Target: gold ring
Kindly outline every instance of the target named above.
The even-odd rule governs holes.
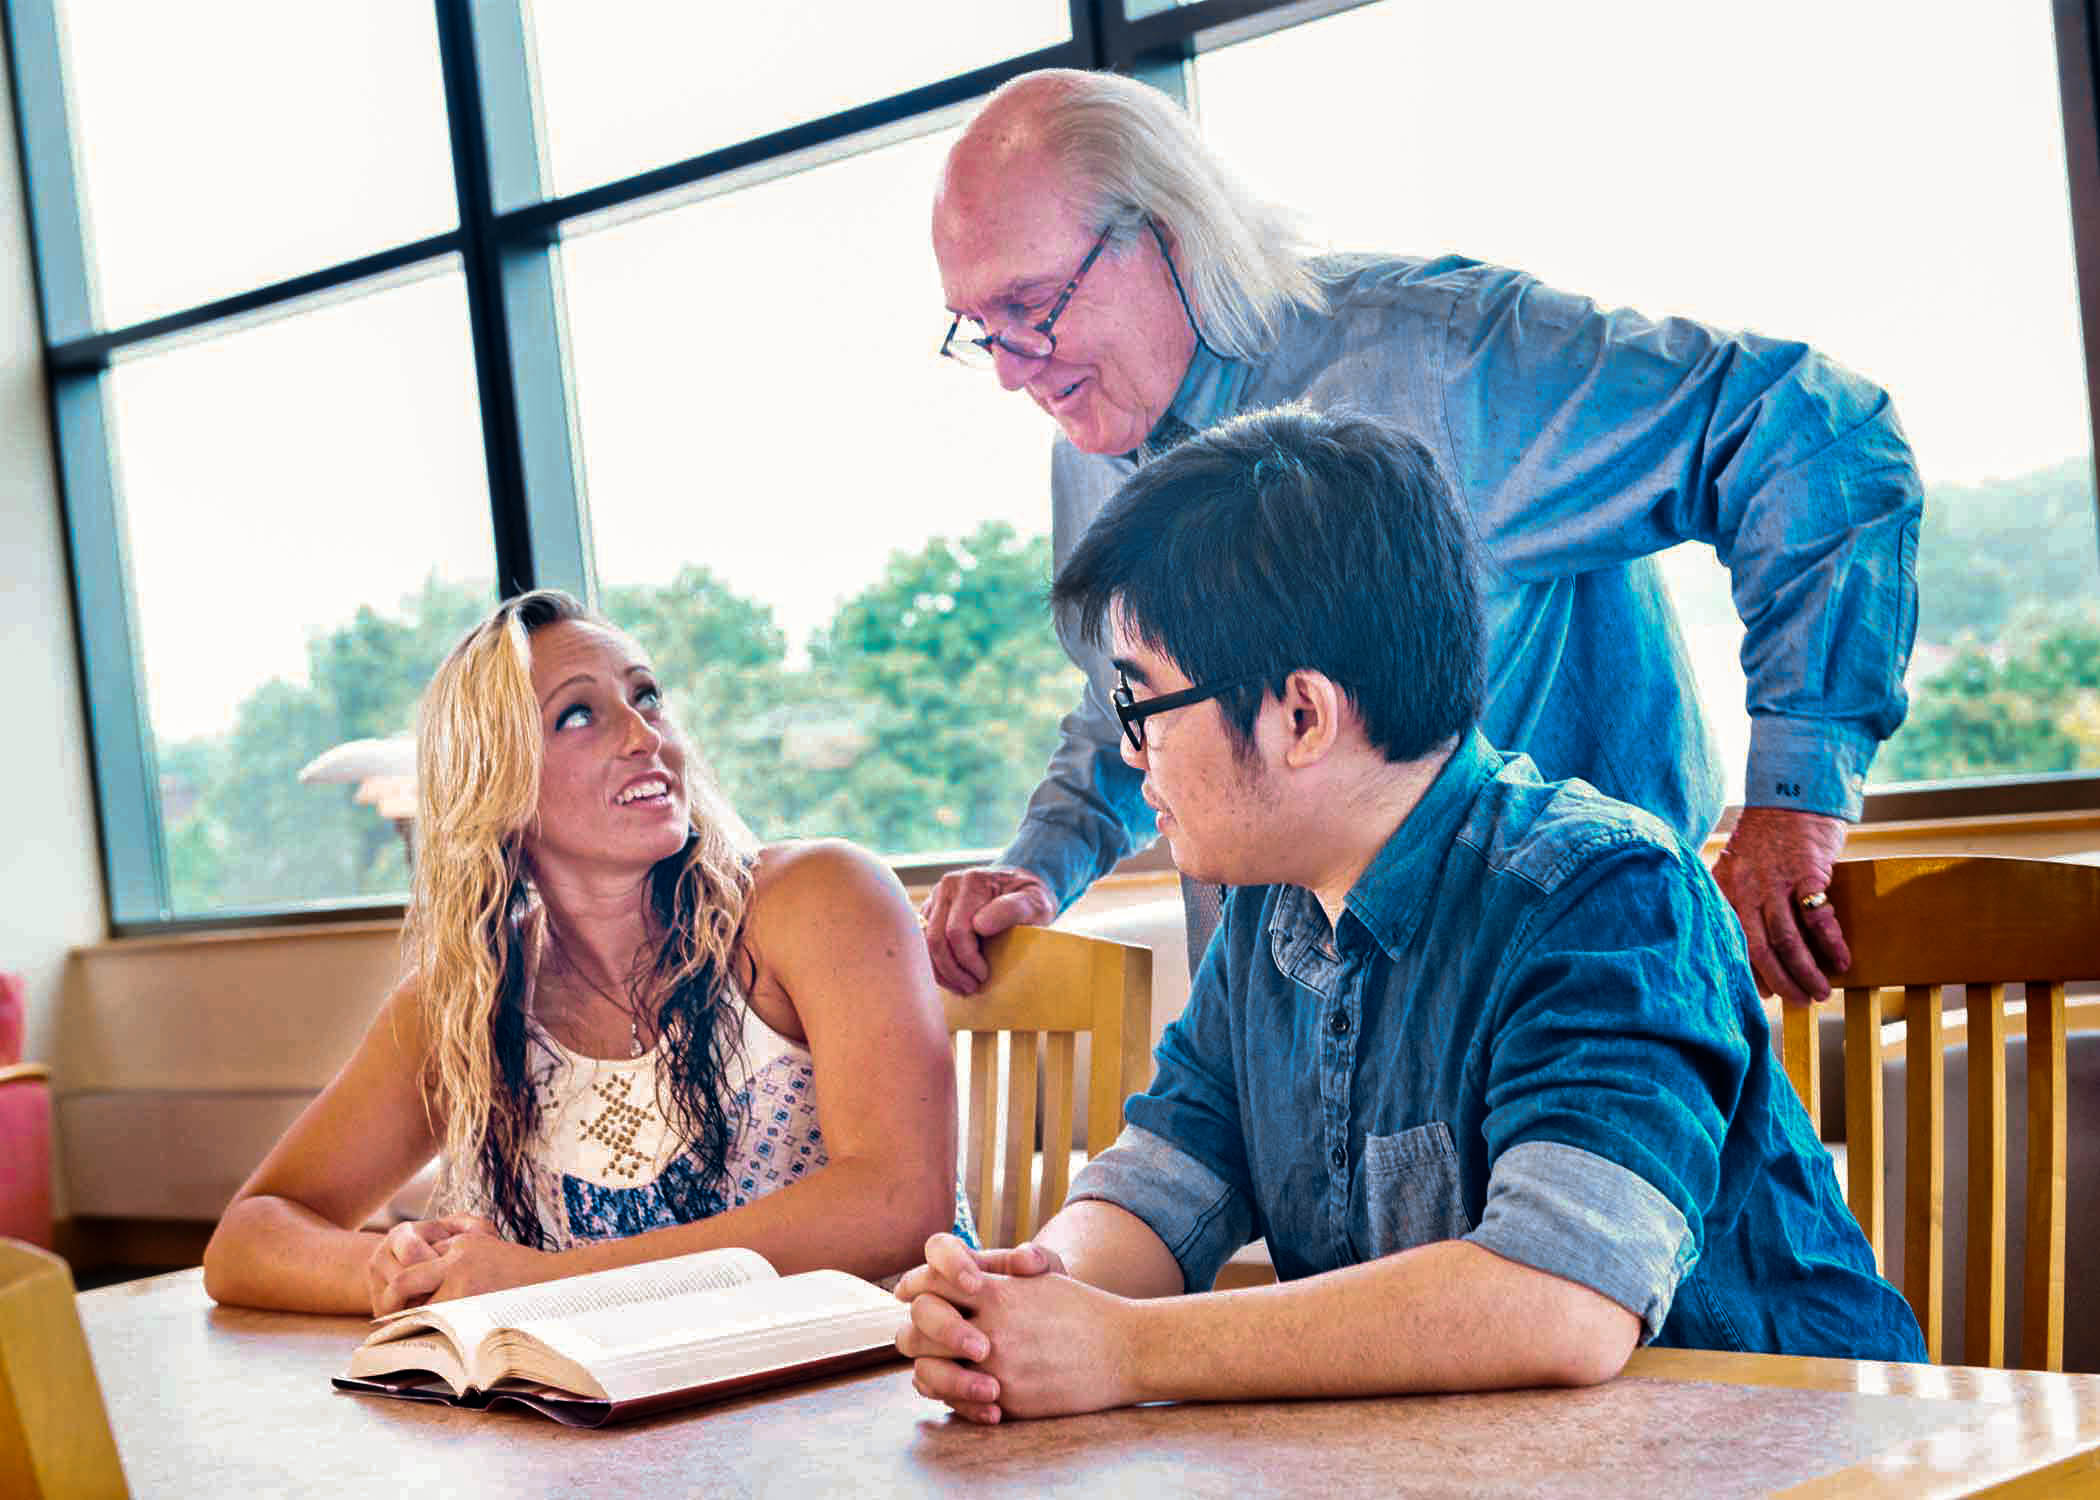
[[[1796,897],[1798,907],[1805,912],[1820,909],[1828,904],[1828,897],[1825,891],[1815,891]]]

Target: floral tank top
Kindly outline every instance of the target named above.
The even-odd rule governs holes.
[[[540,1123],[533,1150],[535,1194],[550,1249],[560,1251],[582,1243],[627,1237],[684,1221],[673,1205],[692,1201],[700,1170],[692,1152],[664,1115],[670,1092],[662,1077],[663,1043],[634,1059],[601,1059],[573,1053],[535,1023],[534,1082]],[[741,1046],[728,1048],[722,1084],[733,1129],[723,1190],[699,1197],[704,1218],[749,1202],[807,1175],[828,1161],[818,1120],[812,1055],[807,1047],[777,1032],[738,997],[730,1003],[742,1022]],[[434,1213],[487,1210],[488,1192],[476,1179],[446,1188]],[[976,1243],[966,1202],[958,1186],[955,1233]]]

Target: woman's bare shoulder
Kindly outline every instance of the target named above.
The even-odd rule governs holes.
[[[828,907],[840,902],[909,911],[909,903],[902,886],[887,863],[851,841],[831,838],[777,843],[760,849],[754,868],[750,911],[755,918],[765,911],[792,911],[810,904]]]
[[[413,971],[404,974],[382,1003],[375,1018],[373,1030],[376,1036],[388,1038],[405,1058],[420,1066],[428,1052],[431,1032],[421,976]]]
[[[758,856],[746,919],[746,937],[761,968],[777,970],[839,955],[873,938],[894,947],[907,933],[920,948],[918,917],[896,875],[883,860],[846,840],[826,839],[767,846]]]

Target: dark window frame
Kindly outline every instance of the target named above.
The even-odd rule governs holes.
[[[103,378],[118,354],[277,312],[455,255],[464,267],[500,588],[507,593],[546,582],[593,595],[572,387],[560,330],[555,241],[566,225],[775,178],[887,137],[929,127],[1009,78],[1044,65],[1119,69],[1188,99],[1187,62],[1197,54],[1365,4],[1370,0],[1200,0],[1129,20],[1122,0],[1069,0],[1069,41],[571,194],[544,195],[528,64],[529,39],[519,0],[433,0],[459,212],[458,228],[121,328],[96,327],[59,49],[58,0],[2,0],[48,389],[57,483],[67,539],[109,926],[115,934],[383,915],[399,907],[353,899],[279,911],[177,917],[170,906],[155,761],[144,701]],[[2100,454],[2100,123],[2100,0],[2052,0],[2094,450]],[[1902,788],[1867,794],[1867,822],[2100,808],[2100,774]],[[955,864],[905,856],[894,863],[910,879],[929,879]]]

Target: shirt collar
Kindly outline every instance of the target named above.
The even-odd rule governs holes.
[[[1194,431],[1202,431],[1234,414],[1252,370],[1247,363],[1218,356],[1200,338],[1196,343],[1191,360],[1168,411]]]
[[[1345,905],[1390,958],[1397,959],[1411,940],[1442,863],[1483,786],[1499,772],[1501,760],[1477,729],[1469,729],[1417,804],[1381,848],[1345,898]],[[1303,918],[1301,907],[1317,907],[1312,894],[1291,888],[1275,908],[1271,926]]]
[[[1218,356],[1199,340],[1175,395],[1140,449],[1126,456],[1136,461],[1165,451],[1190,433],[1201,432],[1235,414],[1253,370],[1250,364]]]

